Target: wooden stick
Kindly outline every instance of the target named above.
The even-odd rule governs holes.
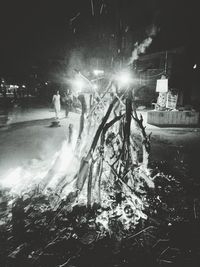
[[[130,236],[126,239],[130,239],[135,237],[148,230],[148,229],[155,228],[157,227],[153,226],[148,226],[148,227],[131,236]]]
[[[86,157],[83,158],[78,172],[76,184],[78,190],[82,190],[83,187],[88,174],[89,168],[89,161],[91,160],[92,156],[93,153],[95,149],[104,126],[106,123],[109,117],[114,106],[118,100],[116,97],[109,106],[105,116],[103,117],[102,121],[97,130],[90,148]]]

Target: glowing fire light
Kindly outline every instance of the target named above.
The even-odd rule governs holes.
[[[112,155],[114,151],[115,157],[118,157],[118,152],[122,150],[123,142],[118,139],[112,138],[109,145],[104,146],[105,156],[102,165],[102,174],[100,182],[94,179],[94,188],[93,203],[100,203],[101,207],[98,211],[96,218],[96,222],[102,228],[108,231],[112,220],[116,220],[120,221],[124,228],[127,229],[138,224],[141,218],[146,219],[145,209],[148,205],[143,188],[144,182],[153,188],[154,185],[150,178],[150,173],[143,169],[143,166],[139,166],[132,169],[126,174],[130,179],[127,185],[122,178],[114,173],[111,175],[109,162],[115,160]],[[29,190],[35,186],[40,185],[42,190],[42,194],[48,194],[48,189],[52,189],[55,193],[59,192],[59,197],[63,198],[67,196],[71,193],[77,190],[75,176],[77,173],[77,169],[80,165],[80,159],[85,155],[92,140],[91,127],[90,130],[90,137],[86,132],[82,143],[77,143],[77,136],[74,135],[70,144],[65,140],[60,150],[49,160],[36,162],[36,166],[29,165],[27,170],[23,167],[19,167],[10,173],[3,181],[2,186],[11,188],[11,191],[20,194]],[[86,182],[73,205],[87,205],[88,198],[88,188]],[[116,76],[116,81],[125,86],[131,83],[133,80],[131,73],[123,71]],[[82,90],[87,84],[85,80],[78,75],[72,82],[75,90]],[[97,160],[93,167],[94,178],[99,166]],[[93,155],[98,160],[99,154],[98,149]],[[120,162],[120,168],[123,168],[123,164]],[[89,159],[88,164],[91,164],[91,159]]]
[[[86,85],[84,80],[79,76],[78,76],[73,80],[71,82],[72,87],[76,90],[75,91],[79,92],[83,90],[83,89]]]
[[[125,71],[118,73],[115,77],[116,80],[120,86],[126,86],[133,82],[133,78],[130,72],[126,71]]]
[[[0,181],[0,186],[9,190],[11,194],[18,195],[22,194],[23,192],[27,192],[32,189],[39,184],[45,184],[45,188],[50,188],[55,189],[59,182],[62,177],[66,177],[65,181],[71,181],[74,174],[79,163],[74,155],[73,151],[75,144],[76,136],[74,136],[70,145],[65,140],[63,143],[60,151],[56,152],[52,158],[45,161],[41,161],[33,160],[32,161],[28,168],[24,166],[20,166],[16,168],[9,171],[5,178]],[[69,168],[70,164],[73,165]],[[46,193],[46,191],[43,192]]]
[[[97,84],[93,84],[93,89],[97,90],[98,89],[98,85]]]
[[[103,75],[105,73],[103,72],[105,71],[101,70],[95,69],[97,70],[93,70],[94,75],[98,76],[99,75]]]

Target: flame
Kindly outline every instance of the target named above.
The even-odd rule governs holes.
[[[153,188],[154,184],[150,176],[150,172],[141,165],[131,168],[126,175],[129,178],[130,184],[126,184],[121,176],[114,173],[110,164],[114,161],[113,152],[117,158],[123,145],[122,140],[115,134],[111,133],[111,137],[107,138],[108,144],[104,146],[105,151],[102,165],[102,171],[101,184],[94,179],[94,191],[96,190],[92,200],[94,204],[96,198],[101,199],[101,206],[95,219],[97,224],[104,230],[109,231],[111,220],[119,220],[126,230],[137,225],[140,219],[148,219],[144,209],[149,206],[145,197],[145,191],[142,191],[144,183]],[[71,144],[66,139],[62,144],[60,150],[56,152],[52,158],[45,161],[41,161],[33,160],[29,166],[24,167],[20,166],[13,170],[10,170],[4,179],[0,181],[2,187],[10,189],[11,194],[20,195],[32,189],[36,186],[40,186],[43,194],[48,194],[50,188],[55,192],[59,192],[61,199],[67,196],[76,190],[75,176],[80,164],[80,160],[90,147],[93,133],[96,129],[97,123],[93,125],[87,122],[81,142],[77,144],[77,135],[73,135]],[[87,181],[72,206],[79,205],[87,205],[88,190]],[[100,154],[98,148],[93,154],[93,159],[96,159],[94,165],[94,170],[93,174],[96,173],[96,169]],[[123,169],[122,159],[116,167],[116,172],[119,168]],[[121,194],[120,201],[117,197],[117,194]],[[101,192],[101,197],[98,196],[98,190]],[[54,199],[50,205],[53,206]],[[97,191],[96,183],[99,186]],[[98,112],[102,114],[102,109]],[[89,165],[93,161],[90,159]]]
[[[78,164],[78,160],[75,156],[73,151],[75,146],[75,137],[74,137],[71,144],[68,144],[67,140],[64,141],[62,145],[60,150],[55,153],[52,158],[44,160],[45,161],[33,159],[28,166],[18,166],[17,168],[9,170],[7,175],[2,179],[0,181],[0,186],[9,190],[10,194],[15,195],[20,195],[27,191],[31,190],[36,186],[40,185],[45,187],[45,189],[50,188],[55,189],[58,184],[60,179],[64,177],[69,180],[71,180],[73,176],[76,171]]]

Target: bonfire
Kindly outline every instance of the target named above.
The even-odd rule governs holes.
[[[6,257],[0,255],[4,266],[34,266],[62,267],[66,266],[130,266],[128,264],[142,264],[139,266],[169,264],[179,257],[181,250],[164,233],[165,229],[174,223],[183,219],[170,199],[175,199],[177,206],[184,191],[179,182],[171,175],[163,173],[149,162],[150,156],[150,140],[151,134],[146,133],[142,116],[137,114],[134,99],[134,86],[118,87],[112,79],[102,94],[86,115],[83,107],[80,119],[80,127],[77,133],[72,124],[69,125],[69,133],[60,150],[55,154],[53,158],[45,162],[33,162],[27,167],[19,167],[10,173],[2,182],[1,199],[5,206],[2,212],[1,229],[4,243],[7,247]],[[114,86],[115,90],[109,100],[104,98]],[[197,204],[194,205],[195,219],[198,217]],[[90,255],[91,251],[97,254],[97,260]],[[105,263],[101,255],[102,250],[105,255]],[[120,255],[120,259],[116,258],[117,265],[115,261],[115,255]],[[163,218],[158,218],[159,211]],[[192,227],[195,231],[196,224]],[[159,185],[165,183],[165,187]],[[109,261],[109,255],[113,255]],[[183,209],[187,207],[186,202]],[[85,101],[81,101],[82,106]],[[126,253],[131,253],[131,257]]]

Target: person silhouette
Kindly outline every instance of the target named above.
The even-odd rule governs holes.
[[[53,102],[54,109],[55,113],[55,118],[58,119],[59,119],[60,107],[60,95],[58,90],[53,96],[52,102]]]

